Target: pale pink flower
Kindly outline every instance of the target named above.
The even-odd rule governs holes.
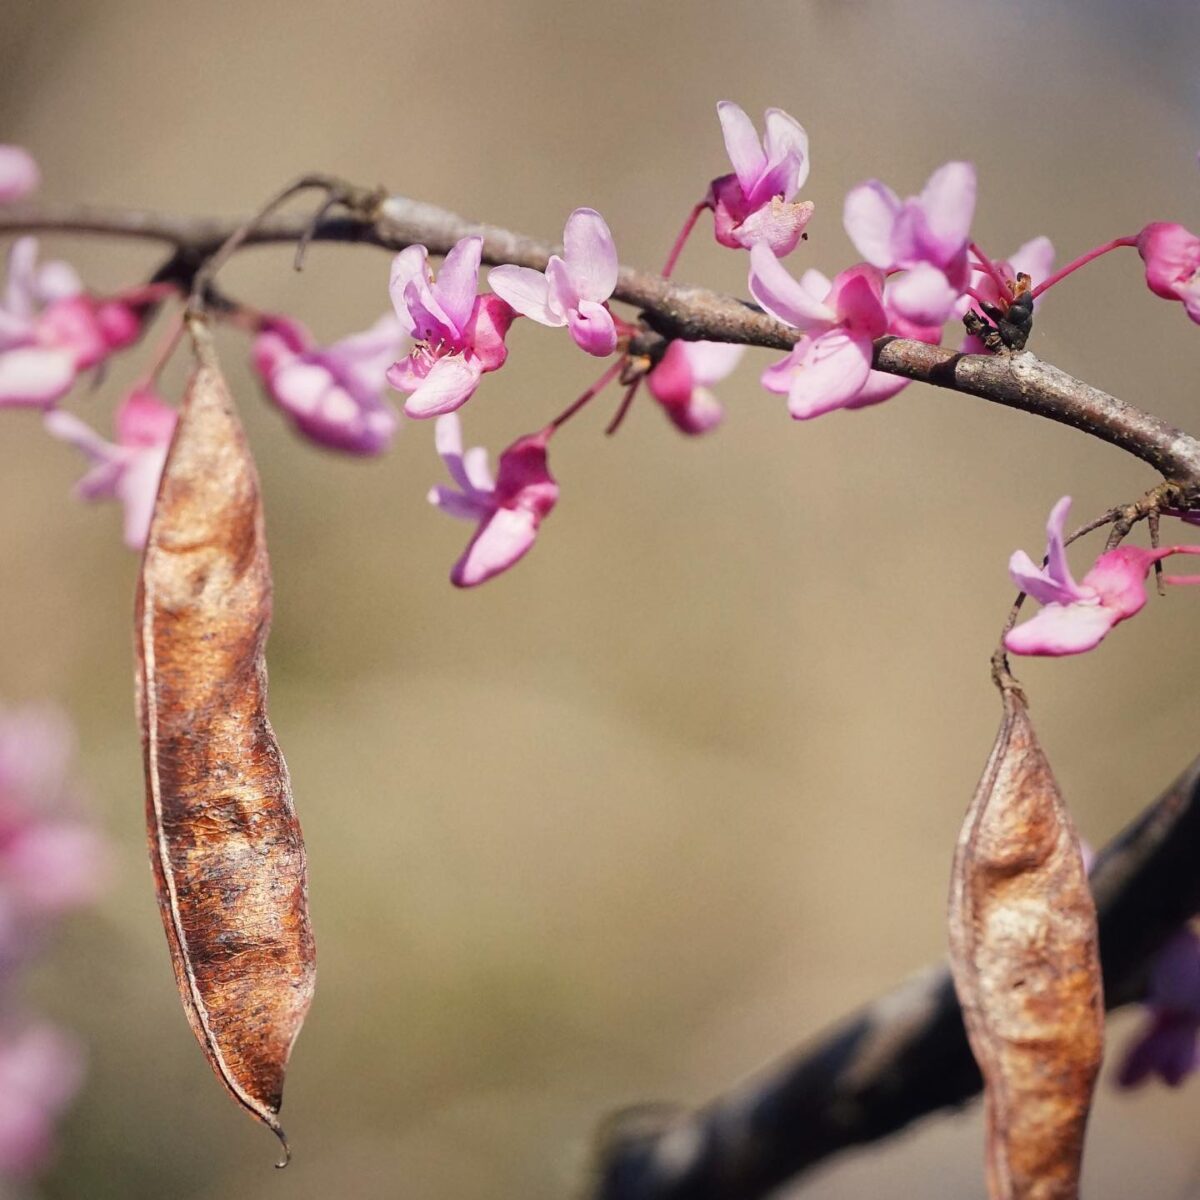
[[[22,147],[10,144],[0,144],[0,204],[13,202],[22,199],[37,189],[40,183],[40,171],[32,155]]]
[[[367,330],[341,339],[327,347],[317,346],[308,330],[299,322],[284,316],[267,316],[253,345],[252,361],[269,394],[300,434],[320,445],[354,454],[377,455],[388,449],[400,422],[397,412],[383,396],[387,371],[403,348],[405,335],[397,318],[388,313]]]
[[[139,389],[130,393],[119,406],[116,416],[117,443],[113,444],[105,440],[75,415],[62,410],[50,411],[45,418],[46,429],[53,436],[69,443],[85,454],[92,466],[76,487],[76,496],[85,500],[118,499],[124,507],[124,541],[131,549],[139,549],[145,545],[159,482],[177,417],[177,412],[149,389]]]
[[[1145,578],[1154,564],[1174,554],[1200,554],[1200,546],[1178,545],[1151,550],[1125,545],[1102,554],[1078,584],[1071,575],[1064,547],[1064,526],[1070,506],[1070,497],[1063,497],[1052,509],[1047,526],[1046,566],[1037,566],[1024,551],[1017,550],[1010,558],[1009,575],[1018,588],[1044,605],[1032,618],[1013,629],[1005,636],[1005,648],[1016,654],[1062,656],[1093,650],[1114,626],[1141,611],[1147,600]],[[1200,577],[1163,576],[1166,583],[1183,584],[1200,582]]]
[[[724,417],[723,409],[709,387],[724,379],[735,369],[745,350],[744,346],[727,343],[674,339],[668,345],[662,358],[646,377],[647,387],[671,421],[681,432],[691,435],[703,434],[716,427]]]
[[[1145,264],[1147,286],[1158,296],[1183,303],[1186,312],[1193,322],[1200,323],[1200,239],[1179,224],[1156,222],[1146,226],[1138,236],[1137,248]]]
[[[793,278],[766,245],[751,248],[750,292],[763,308],[779,320],[805,332],[787,358],[765,369],[761,384],[771,392],[787,395],[790,414],[797,419],[808,419],[839,408],[853,407],[870,380],[874,339],[887,331],[888,316],[883,303],[883,278],[880,271],[864,264],[840,273],[832,282],[815,270],[806,272],[799,282]]]
[[[776,256],[785,256],[794,250],[815,210],[812,202],[792,202],[809,175],[808,138],[804,128],[784,111],[773,108],[765,112],[765,133],[761,142],[749,116],[731,100],[718,103],[718,114],[733,173],[712,180],[704,202],[714,213],[714,235],[722,246],[748,249],[758,243],[766,244]]]
[[[504,342],[514,312],[498,295],[477,296],[482,237],[474,236],[462,239],[446,254],[436,281],[428,269],[428,250],[421,245],[407,247],[394,258],[389,291],[402,329],[417,342],[409,355],[388,369],[387,382],[398,391],[409,393],[403,409],[410,417],[427,418],[456,410],[472,396],[483,374],[500,368],[508,355]]]
[[[532,548],[539,526],[557,502],[559,489],[547,466],[547,444],[551,429],[517,439],[500,457],[497,477],[493,482],[485,449],[477,447],[463,453],[460,421],[456,415],[446,415],[438,420],[435,435],[437,449],[457,489],[437,485],[428,492],[428,501],[452,516],[477,522],[477,530],[451,573],[451,581],[458,587],[475,587],[512,566]]]
[[[0,307],[0,407],[50,407],[69,390],[80,373],[103,362],[109,355],[136,340],[142,323],[137,309],[121,300],[100,300],[85,293],[76,272],[62,261],[37,265],[37,240],[28,236],[15,241],[8,255],[8,277]]]
[[[852,242],[867,261],[884,271],[904,270],[908,273],[896,281],[890,296],[896,312],[920,324],[939,324],[949,318],[970,279],[967,250],[976,197],[976,178],[973,164],[952,161],[934,172],[920,195],[903,200],[877,179],[866,182],[849,191],[844,205],[844,226]]]
[[[578,208],[569,215],[564,231],[564,255],[551,255],[544,272],[506,264],[489,271],[489,286],[517,312],[550,327],[567,326],[575,343],[589,354],[601,357],[610,355],[616,349],[617,333],[612,316],[605,304],[614,291],[618,276],[618,259],[612,235],[602,216],[591,208]]]
[[[46,1022],[39,1022],[0,1034],[0,1174],[15,1177],[28,1177],[45,1168],[53,1157],[55,1124],[77,1093],[83,1081],[84,1067],[83,1049],[75,1039]]]
[[[1150,1020],[1128,1048],[1118,1074],[1118,1085],[1125,1088],[1135,1087],[1156,1073],[1171,1087],[1178,1086],[1200,1066],[1200,938],[1190,927],[1184,926],[1159,951],[1151,970],[1146,1001]]]
[[[1051,274],[1055,255],[1054,245],[1046,236],[1039,236],[1023,244],[1006,260],[993,263],[1009,284],[1015,285],[1018,274],[1028,275],[1034,288]],[[1012,298],[1011,287],[1002,292],[991,272],[981,269],[972,269],[970,285],[973,292],[993,305],[1003,309]],[[968,334],[961,343],[962,353],[986,353],[987,349],[978,337]],[[956,314],[961,317],[970,309],[986,319],[977,300],[967,295]],[[1040,306],[1042,297],[1034,300],[1034,312]]]

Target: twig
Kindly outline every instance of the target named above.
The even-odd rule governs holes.
[[[840,1151],[887,1137],[929,1113],[963,1104],[980,1090],[980,1078],[968,1046],[948,970],[934,967],[872,1003],[790,1059],[696,1111],[651,1105],[613,1118],[602,1136],[591,1200],[756,1200]],[[1198,758],[1145,813],[1103,850],[1089,880],[1098,904],[1106,1002],[1110,1010],[1137,1000],[1143,991],[1148,962],[1171,934],[1200,910],[1200,762]]]
[[[1142,459],[1168,479],[1185,486],[1190,500],[1200,503],[1200,441],[1164,421],[1087,384],[1026,353],[1007,355],[962,355],[945,348],[897,338],[882,338],[876,343],[875,368],[1026,411],[1081,429]],[[312,240],[368,244],[395,251],[420,242],[435,254],[444,254],[461,238],[475,233],[483,237],[483,262],[493,265],[508,263],[540,269],[559,247],[495,226],[473,223],[439,207],[393,196],[364,211],[324,219],[315,225],[307,215],[275,214],[255,224],[245,235],[244,245]],[[646,323],[663,338],[724,341],[788,350],[800,335],[748,303],[701,288],[676,285],[656,274],[621,267],[614,297],[639,309]],[[174,264],[190,264],[193,272],[246,222],[232,219],[187,218],[133,209],[105,209],[83,206],[9,206],[0,211],[0,233],[33,232],[100,234],[165,243],[175,248]]]

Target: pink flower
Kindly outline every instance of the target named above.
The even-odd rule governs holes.
[[[1158,953],[1151,971],[1146,1002],[1150,1016],[1149,1022],[1128,1048],[1118,1074],[1118,1085],[1124,1088],[1135,1087],[1156,1073],[1171,1087],[1177,1086],[1200,1066],[1200,1053],[1197,1042],[1200,1031],[1200,937],[1187,925],[1174,935]]]
[[[0,144],[0,204],[13,202],[21,199],[36,190],[40,183],[40,171],[31,154],[22,147],[9,144]]]
[[[83,1080],[84,1058],[82,1049],[75,1040],[48,1023],[42,1022],[0,1035],[0,1175],[27,1177],[46,1167],[53,1155],[55,1122],[77,1093]]]
[[[1122,546],[1102,554],[1079,584],[1073,579],[1066,559],[1063,531],[1071,500],[1064,496],[1052,509],[1047,526],[1046,567],[1037,566],[1024,551],[1015,551],[1010,560],[1008,573],[1017,587],[1044,605],[1037,614],[1005,635],[1005,648],[1016,654],[1060,656],[1084,652],[1095,647],[1115,625],[1139,612],[1147,600],[1145,580],[1152,565],[1174,554],[1200,554],[1200,546],[1181,545],[1149,550],[1134,546]],[[1200,582],[1197,578],[1164,576],[1165,582],[1178,584]]]
[[[1138,236],[1137,247],[1146,267],[1146,282],[1151,291],[1161,297],[1182,302],[1189,317],[1196,323],[1200,323],[1200,279],[1196,276],[1200,267],[1200,239],[1179,224],[1156,222],[1146,226]]]
[[[69,725],[55,709],[31,707],[5,712],[0,708],[0,909],[4,926],[0,942],[0,965],[21,958],[31,923],[95,902],[108,880],[108,851],[102,836],[74,813],[67,772],[76,749]]]
[[[178,413],[148,389],[138,389],[128,395],[118,409],[116,416],[117,444],[108,443],[76,416],[63,410],[55,410],[45,416],[45,426],[50,434],[75,446],[89,459],[91,466],[76,488],[77,497],[91,501],[113,498],[120,500],[124,508],[124,540],[131,549],[144,547],[151,519],[158,486]]]
[[[839,408],[853,407],[870,379],[874,340],[887,330],[888,316],[883,304],[883,275],[873,267],[861,265],[842,272],[831,282],[818,272],[808,271],[797,283],[765,244],[751,248],[750,292],[770,315],[806,333],[787,358],[767,368],[761,379],[766,390],[788,396],[788,409],[795,419],[808,419]]]
[[[676,339],[670,342],[662,358],[646,378],[647,387],[674,425],[683,433],[694,435],[703,434],[716,427],[724,417],[722,407],[709,388],[729,375],[737,365],[746,348],[736,344]]]
[[[735,171],[712,181],[704,202],[714,212],[714,232],[717,242],[731,248],[747,248],[764,242],[776,256],[785,256],[795,249],[815,208],[811,202],[793,203],[792,199],[806,181],[809,170],[807,133],[802,126],[784,111],[773,108],[765,112],[765,134],[761,142],[749,116],[732,101],[722,101],[717,106],[726,149]]]
[[[119,300],[102,301],[85,293],[74,270],[61,261],[37,265],[37,240],[28,236],[15,241],[8,256],[8,278],[0,308],[0,407],[49,407],[68,391],[80,373],[101,363],[113,352],[133,342],[140,332],[141,317],[134,307]]]
[[[398,427],[399,417],[390,403],[382,397],[388,366],[395,361],[405,339],[398,319],[387,314],[368,330],[347,337],[327,347],[318,347],[303,324],[284,316],[266,317],[253,346],[253,363],[271,397],[301,434],[320,445],[354,454],[377,455],[388,449]]]
[[[435,429],[436,447],[459,491],[437,485],[428,492],[428,501],[452,516],[477,522],[476,532],[451,573],[451,581],[458,587],[477,586],[515,564],[533,545],[540,524],[557,502],[559,490],[547,466],[547,444],[551,429],[521,438],[501,454],[497,478],[493,483],[484,448],[474,448],[463,454],[460,421],[454,414],[440,418]]]
[[[948,318],[967,285],[969,274],[967,249],[976,196],[975,167],[965,162],[950,162],[934,172],[920,195],[902,202],[892,190],[876,179],[862,184],[849,191],[844,205],[844,226],[852,242],[867,261],[884,271],[904,270],[908,272],[892,289],[891,300],[898,313],[921,324],[940,324]]]
[[[1054,245],[1047,237],[1039,236],[1021,245],[1009,259],[994,263],[1005,279],[1015,286],[1017,274],[1028,274],[1034,287],[1050,275],[1055,257]],[[969,283],[973,291],[993,305],[1004,308],[1012,298],[1012,290],[1007,290],[1003,293],[991,273],[981,269],[973,269]],[[987,349],[979,338],[967,334],[961,346],[962,353],[986,353]],[[963,314],[970,308],[983,317],[978,302],[972,298],[962,310]],[[1034,312],[1042,302],[1040,297],[1034,301]]]
[[[550,327],[568,326],[574,342],[588,353],[602,358],[614,352],[618,337],[612,316],[605,305],[617,283],[619,262],[611,233],[601,214],[590,208],[578,208],[568,218],[564,232],[564,256],[551,255],[544,273],[528,268],[504,264],[489,271],[489,286],[517,312]]]
[[[513,319],[513,310],[498,296],[476,294],[483,238],[474,236],[461,239],[445,257],[436,282],[427,267],[428,251],[424,246],[412,246],[399,253],[393,261],[389,291],[402,328],[418,343],[406,358],[394,364],[387,372],[387,382],[397,390],[409,393],[403,410],[414,418],[426,418],[454,411],[471,397],[483,374],[501,368],[508,354],[503,340]]]

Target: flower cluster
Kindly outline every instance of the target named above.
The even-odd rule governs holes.
[[[105,885],[109,868],[107,844],[82,817],[68,776],[75,747],[70,728],[62,714],[50,708],[0,709],[0,1176],[12,1179],[33,1174],[45,1166],[53,1152],[55,1122],[77,1093],[83,1077],[84,1057],[76,1039],[43,1018],[24,1012],[15,995],[22,971],[36,955],[55,922],[64,915],[95,903]]]

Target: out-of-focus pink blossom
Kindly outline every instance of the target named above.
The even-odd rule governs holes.
[[[79,373],[101,364],[112,353],[130,344],[140,333],[141,319],[136,308],[120,300],[100,300],[85,293],[76,272],[62,261],[37,265],[37,239],[27,237],[16,240],[9,253],[7,281],[0,307],[0,407],[50,407],[70,389]]]
[[[887,330],[888,316],[883,303],[883,276],[876,268],[862,264],[841,273],[831,282],[817,271],[809,271],[797,282],[764,244],[751,249],[750,292],[768,313],[805,333],[787,358],[765,369],[761,381],[767,390],[788,396],[788,409],[795,419],[808,419],[839,408],[853,407],[870,380],[874,340]]]
[[[139,389],[130,393],[119,406],[116,416],[117,443],[109,443],[78,417],[63,410],[55,410],[46,414],[45,427],[50,434],[73,445],[87,457],[92,466],[76,486],[76,496],[85,500],[118,499],[124,507],[124,541],[131,549],[140,549],[145,545],[158,486],[177,416],[177,412],[149,389]]]
[[[1084,652],[1095,647],[1114,626],[1139,612],[1147,600],[1145,580],[1152,565],[1174,554],[1200,554],[1200,546],[1179,545],[1150,550],[1135,546],[1122,546],[1102,554],[1080,583],[1073,579],[1067,561],[1064,543],[1064,524],[1071,504],[1070,497],[1063,497],[1052,509],[1047,526],[1046,567],[1037,566],[1024,551],[1017,550],[1010,558],[1009,575],[1018,588],[1044,605],[1037,614],[1005,635],[1005,647],[1014,654],[1062,656]],[[1164,582],[1180,584],[1200,582],[1200,578],[1187,576],[1164,576]]]
[[[13,202],[23,198],[36,190],[40,183],[40,171],[32,155],[22,147],[10,144],[0,144],[0,204]]]
[[[1156,221],[1146,226],[1137,237],[1137,248],[1145,264],[1147,285],[1157,296],[1181,302],[1192,322],[1200,322],[1200,239],[1181,225]]]
[[[388,449],[398,427],[399,415],[383,395],[388,367],[403,349],[405,334],[397,318],[388,313],[367,330],[342,339],[326,348],[317,346],[308,330],[299,322],[284,316],[267,316],[253,345],[253,363],[271,397],[300,433],[320,445],[354,454],[377,455]]]
[[[709,388],[728,376],[735,369],[746,347],[734,344],[676,339],[670,342],[662,358],[646,378],[647,387],[671,421],[681,432],[691,435],[703,434],[716,427],[724,417],[722,406]]]
[[[849,237],[866,260],[883,271],[903,270],[908,273],[895,281],[890,298],[897,313],[921,324],[941,324],[951,315],[968,283],[970,271],[967,253],[976,195],[976,177],[973,164],[953,161],[936,170],[919,196],[902,201],[889,187],[875,179],[852,188],[845,201],[844,224]]]
[[[786,256],[796,247],[815,209],[811,202],[792,202],[809,174],[808,139],[806,132],[796,120],[778,108],[765,111],[765,133],[761,141],[749,116],[731,100],[718,103],[718,114],[733,173],[712,180],[704,202],[714,212],[714,232],[717,242],[731,248],[747,248],[762,242],[777,256]]]
[[[1150,976],[1146,1001],[1150,1020],[1128,1048],[1118,1074],[1118,1086],[1129,1088],[1137,1086],[1156,1074],[1172,1087],[1177,1086],[1200,1067],[1200,937],[1186,925],[1168,941],[1156,957]]]
[[[38,1022],[0,1034],[0,1176],[27,1177],[45,1168],[53,1156],[55,1124],[62,1113],[76,1095],[83,1080],[84,1053],[77,1041],[48,1023]]]
[[[483,374],[500,368],[508,355],[504,340],[514,315],[508,304],[497,295],[477,296],[482,237],[474,236],[460,240],[446,255],[436,281],[428,269],[428,250],[422,245],[407,247],[394,258],[389,290],[402,329],[417,342],[410,354],[387,370],[387,381],[398,391],[409,393],[403,409],[411,417],[426,418],[454,411],[471,397]]]
[[[438,420],[435,435],[437,448],[457,489],[437,485],[428,492],[429,502],[452,516],[477,522],[477,530],[451,573],[451,581],[458,587],[473,587],[510,568],[532,548],[540,525],[558,500],[559,488],[548,469],[547,444],[551,429],[517,439],[500,457],[497,477],[493,482],[485,449],[477,447],[463,453],[460,421],[456,415],[446,415]]]
[[[1003,292],[991,273],[982,269],[973,269],[970,280],[970,287],[977,296],[998,307],[1004,308],[1012,297],[1018,274],[1029,275],[1033,288],[1047,278],[1052,271],[1055,254],[1054,246],[1048,237],[1039,236],[1023,244],[1006,260],[993,263],[1011,286]],[[963,353],[986,353],[987,349],[978,337],[969,334],[964,337],[961,348]],[[977,300],[971,297],[963,297],[966,301],[956,315],[963,316],[969,308],[986,319]],[[1034,312],[1040,305],[1041,297],[1034,301]]]
[[[611,232],[603,217],[591,208],[577,208],[568,218],[564,232],[564,255],[551,255],[544,272],[508,264],[492,269],[487,277],[490,287],[517,312],[550,327],[568,326],[573,339],[587,353],[604,358],[616,349],[617,333],[612,316],[605,305],[618,281],[618,258]]]

